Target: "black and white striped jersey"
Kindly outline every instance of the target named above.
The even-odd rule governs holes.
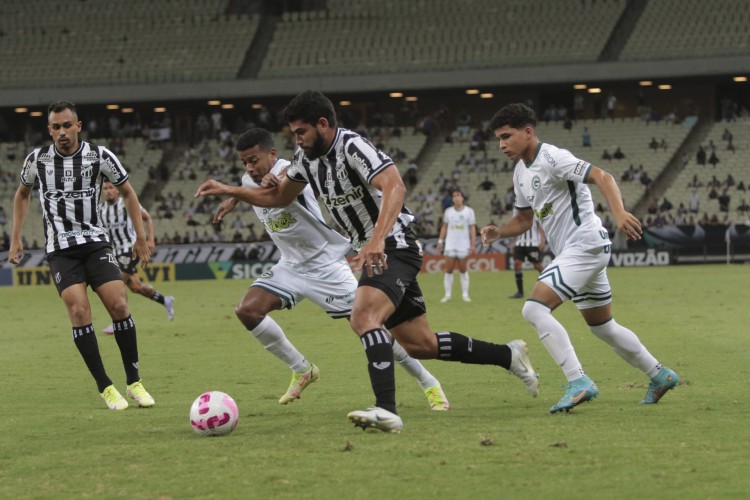
[[[316,196],[322,199],[334,221],[347,232],[353,250],[358,251],[369,241],[380,212],[382,192],[370,184],[373,178],[387,168],[396,168],[391,158],[375,147],[369,140],[350,130],[338,128],[333,143],[326,154],[317,159],[309,160],[301,149],[297,152],[287,175],[291,180],[310,184]],[[415,218],[406,206],[402,206],[398,217],[387,237],[395,240],[396,248],[404,248],[408,246],[404,235],[407,228]]]
[[[116,254],[127,253],[131,251],[136,238],[135,230],[128,215],[123,199],[119,195],[115,202],[111,204],[106,202],[101,205],[100,216],[102,225],[108,232],[109,240]]]
[[[72,155],[65,157],[60,154],[53,145],[35,149],[26,158],[21,172],[20,181],[27,186],[32,186],[38,182],[45,230],[45,249],[48,254],[57,251],[92,242],[107,242],[107,233],[101,225],[99,213],[99,200],[103,176],[117,186],[127,181],[128,174],[115,155],[104,147],[82,141],[78,150]]]
[[[516,237],[515,242],[515,246],[530,247],[540,247],[540,224],[535,218],[532,222],[532,225],[530,229],[524,233]]]

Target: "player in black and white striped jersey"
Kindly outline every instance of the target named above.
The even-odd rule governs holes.
[[[282,207],[291,204],[308,184],[323,200],[334,221],[346,231],[353,249],[357,251],[357,270],[361,272],[349,324],[361,339],[368,362],[368,371],[376,401],[374,407],[349,413],[347,418],[357,426],[389,432],[400,432],[404,425],[396,410],[394,364],[391,334],[415,358],[501,366],[520,378],[534,397],[538,393],[538,379],[529,360],[526,342],[519,340],[501,345],[470,338],[454,332],[432,330],[428,322],[424,298],[417,279],[422,263],[421,247],[410,226],[414,218],[404,204],[405,188],[398,170],[390,158],[357,133],[338,127],[334,107],[329,99],[318,91],[305,91],[295,97],[283,112],[300,149],[285,176],[275,185],[265,188],[232,190],[231,195],[241,201],[260,207]],[[199,186],[195,196],[231,194],[219,182],[210,179]]]
[[[545,251],[546,243],[543,230],[538,220],[534,219],[531,228],[524,233],[516,237],[510,247],[510,252],[513,257],[513,263],[517,288],[517,292],[509,298],[519,299],[524,297],[523,275],[522,268],[524,261],[529,261],[540,274],[544,267],[541,260],[541,254]]]
[[[101,180],[106,178],[116,186],[129,212],[136,213],[140,206],[137,196],[129,182],[127,173],[115,155],[104,147],[78,140],[83,124],[78,119],[75,104],[59,100],[48,107],[48,131],[53,140],[53,145],[36,149],[26,157],[14,201],[13,223],[9,262],[19,264],[23,256],[21,232],[29,207],[33,187],[38,183],[45,230],[47,260],[59,294],[65,305],[72,325],[73,340],[93,377],[104,402],[111,410],[124,410],[129,405],[114,386],[104,368],[92,323],[91,310],[86,289],[89,284],[98,295],[114,322],[116,339],[126,373],[127,392],[139,406],[154,406],[154,400],[141,384],[135,324],[130,314],[120,271],[100,220],[98,206]],[[136,240],[132,249],[145,265],[150,261],[151,252],[147,243],[142,221],[135,222]]]
[[[102,185],[102,197],[104,201],[100,208],[102,226],[107,229],[109,240],[112,246],[126,285],[130,290],[163,305],[166,309],[168,320],[174,320],[174,296],[164,296],[148,283],[143,283],[137,273],[138,257],[133,257],[133,245],[136,239],[136,233],[123,201],[116,187],[110,182],[105,180]],[[148,211],[140,206],[140,216],[145,227],[149,247],[152,253],[155,249],[153,221]],[[102,331],[107,334],[114,334],[113,325],[111,324]]]

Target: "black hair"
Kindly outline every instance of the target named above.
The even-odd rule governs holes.
[[[505,106],[498,111],[492,118],[490,122],[490,130],[494,131],[502,127],[507,125],[515,129],[520,129],[527,126],[536,127],[537,121],[535,112],[529,107],[521,103],[514,103]]]
[[[237,140],[235,148],[238,151],[244,151],[254,147],[257,145],[262,151],[269,151],[275,147],[273,138],[270,132],[262,128],[252,128],[241,134]]]
[[[70,109],[73,113],[77,115],[77,109],[75,104],[69,101],[56,101],[49,105],[47,114],[49,117],[49,114],[55,112],[55,113],[64,111],[66,109]]]
[[[316,125],[320,118],[325,118],[328,122],[331,128],[337,128],[336,114],[332,102],[325,95],[318,91],[308,90],[299,94],[294,98],[290,102],[283,111],[283,120],[288,123],[294,121],[300,120],[305,123]]]

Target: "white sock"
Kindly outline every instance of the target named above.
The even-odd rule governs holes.
[[[289,342],[280,326],[268,315],[252,330],[248,331],[263,345],[265,349],[286,364],[293,371],[299,373],[305,371],[310,368],[310,364],[300,352]]]
[[[589,326],[590,331],[600,339],[607,343],[613,350],[616,353],[631,365],[639,369],[650,378],[654,377],[661,367],[658,361],[649,352],[640,341],[636,334],[627,328],[620,325],[613,319],[601,325],[593,326]]]
[[[538,334],[543,344],[553,359],[561,368],[569,382],[577,379],[584,375],[584,372],[567,333],[563,326],[553,316],[550,309],[541,303],[532,301],[526,301],[522,310],[523,317],[531,324]]]
[[[393,345],[393,352],[395,361],[410,375],[416,379],[422,389],[427,389],[438,384],[437,379],[423,366],[421,362],[409,356],[403,347],[394,340]]]
[[[444,276],[444,282],[445,296],[447,297],[451,297],[452,293],[452,288],[454,280],[454,277],[452,273],[445,273]]]
[[[463,273],[459,273],[462,292],[463,296],[468,296],[469,290],[469,274],[470,273],[467,272]]]

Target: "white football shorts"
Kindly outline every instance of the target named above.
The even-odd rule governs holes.
[[[464,259],[468,257],[470,252],[468,248],[464,249],[458,249],[452,248],[450,249],[445,249],[443,253],[444,256],[456,259]]]
[[[576,248],[567,248],[558,256],[543,270],[538,279],[554,290],[563,301],[572,300],[578,309],[586,309],[605,305],[611,303],[612,295],[606,271],[610,258],[610,246],[587,250],[583,250]]]
[[[254,281],[251,287],[259,287],[280,298],[284,308],[291,309],[305,298],[319,306],[332,318],[346,318],[350,316],[358,283],[347,262],[343,259],[326,266],[325,268],[303,272],[284,262],[279,262]]]

